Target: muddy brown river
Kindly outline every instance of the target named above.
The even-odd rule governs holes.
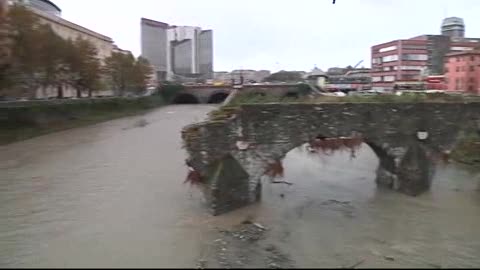
[[[0,267],[196,267],[200,261],[207,267],[219,267],[219,252],[214,243],[225,241],[220,230],[228,230],[248,219],[268,229],[260,240],[244,245],[226,243],[222,249],[226,254],[233,245],[242,251],[241,258],[229,257],[224,260],[241,267],[263,266],[268,267],[282,266],[282,260],[264,261],[258,255],[261,250],[275,251],[293,267],[412,267],[430,268],[451,267],[480,267],[480,176],[456,165],[439,165],[431,191],[416,198],[377,188],[374,181],[378,159],[367,146],[361,148],[353,160],[348,153],[336,153],[330,156],[311,156],[301,149],[294,149],[284,160],[285,178],[292,186],[264,183],[262,203],[219,217],[210,216],[204,206],[202,194],[195,188],[182,184],[186,175],[185,153],[181,146],[180,131],[183,126],[202,119],[214,107],[185,105],[166,107],[141,115],[51,134],[0,147]]]

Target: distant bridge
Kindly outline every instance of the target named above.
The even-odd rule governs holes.
[[[293,97],[299,95],[300,89],[298,84],[271,84],[267,85],[252,85],[234,86],[230,85],[226,86],[216,86],[204,85],[186,86],[184,90],[180,91],[173,100],[173,103],[178,104],[214,104],[221,103],[226,100],[231,93],[238,88],[240,92],[247,93],[257,93],[262,95],[266,94],[283,97]]]

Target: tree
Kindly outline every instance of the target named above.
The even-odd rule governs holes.
[[[99,90],[100,86],[101,72],[101,65],[99,60],[97,57],[97,50],[93,44],[87,40],[79,38],[75,42],[69,41],[66,47],[66,57],[70,72],[70,80],[71,84],[77,91],[77,97],[80,98],[83,91],[88,91],[88,97],[92,96],[93,91]]]
[[[2,91],[3,93],[2,89],[6,89],[8,87],[7,82],[8,77],[7,76],[7,71],[11,63],[11,51],[12,37],[12,33],[7,14],[6,6],[2,5],[0,1],[0,95]]]
[[[129,82],[131,82],[131,72],[133,68],[135,60],[132,54],[127,55],[120,53],[114,53],[105,60],[105,65],[104,69],[105,73],[109,78],[112,85],[114,89],[117,94],[122,95],[126,92],[129,86]]]
[[[66,62],[65,51],[67,45],[65,40],[64,40],[55,33],[49,25],[42,25],[38,27],[39,43],[40,48],[38,57],[41,64],[39,68],[40,82],[44,90],[52,86],[57,89],[57,98],[63,98],[63,85],[65,85],[68,80],[69,70]]]
[[[135,63],[134,68],[132,74],[133,78],[134,91],[139,92],[145,91],[148,85],[148,83],[152,75],[153,71],[153,70],[148,60],[144,58],[140,57],[138,57]]]
[[[275,73],[264,79],[265,82],[297,82],[302,80],[302,74],[298,72],[281,71],[276,73]]]
[[[101,65],[97,55],[96,47],[88,41],[83,39],[71,40],[66,40],[57,35],[48,24],[40,24],[35,14],[24,7],[16,4],[10,9],[7,20],[11,30],[11,44],[0,42],[0,54],[5,46],[9,47],[11,52],[5,69],[3,57],[0,61],[0,90],[10,86],[33,94],[41,87],[44,91],[53,86],[57,91],[57,97],[62,98],[64,85],[70,85],[77,89],[77,97],[81,97],[81,92],[87,90],[90,97],[93,91],[100,89],[101,85]],[[0,16],[0,25],[4,20]],[[0,38],[4,31],[0,31]]]
[[[22,91],[32,95],[32,89],[34,91],[40,87],[40,69],[41,63],[40,59],[41,43],[42,37],[38,28],[40,25],[36,17],[24,7],[19,5],[13,5],[8,12],[8,21],[12,32],[11,55],[10,62],[8,70],[4,71],[4,76],[9,78],[9,87],[14,85]]]
[[[145,90],[152,72],[150,65],[146,59],[140,57],[136,60],[132,54],[114,53],[105,60],[104,72],[112,85],[117,94],[122,95],[126,94],[126,92],[135,92],[137,93]]]

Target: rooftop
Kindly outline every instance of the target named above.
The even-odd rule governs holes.
[[[162,22],[157,21],[145,18],[141,18],[141,23],[149,26],[162,28],[166,29],[170,27],[169,24]]]
[[[446,56],[449,57],[455,56],[468,55],[480,55],[480,50],[470,50],[468,51],[456,52],[447,54]]]
[[[63,11],[54,3],[48,0],[38,0],[44,2],[55,8],[58,12],[59,12]]]
[[[83,33],[94,37],[108,42],[113,43],[113,39],[109,37],[98,33],[86,28],[66,20],[60,17],[54,16],[51,15],[45,12],[34,9],[29,9],[34,13],[42,18],[42,19],[47,20],[51,22],[57,23],[69,28]]]
[[[462,18],[456,17],[447,17],[449,18],[445,18],[442,23],[442,26],[459,25],[465,25],[464,20]]]

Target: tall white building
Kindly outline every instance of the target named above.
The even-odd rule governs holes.
[[[203,30],[199,27],[187,26],[171,26],[165,23],[160,22],[144,18],[141,19],[141,32],[142,56],[149,60],[155,68],[157,76],[159,80],[172,80],[175,76],[184,77],[198,77],[206,79],[212,78],[213,74],[213,34],[211,30]]]

